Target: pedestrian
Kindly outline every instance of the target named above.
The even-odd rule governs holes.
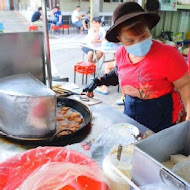
[[[57,6],[53,7],[53,8],[51,12],[51,17],[55,18],[55,21],[54,19],[53,24],[57,25],[58,26],[64,25],[63,24],[63,17],[61,11],[60,11],[58,6]]]
[[[75,10],[73,11],[71,19],[72,19],[72,23],[78,28],[80,29],[80,34],[84,33],[83,32],[83,31],[87,31],[87,27],[84,19],[81,18],[83,17],[80,13],[80,6],[77,6]]]
[[[38,7],[38,10],[33,13],[31,20],[32,24],[38,26],[43,26],[42,15],[42,7]]]
[[[111,42],[121,42],[123,46],[119,47],[116,53],[116,66],[115,70],[101,77],[93,79],[89,85],[83,90],[88,97],[93,97],[93,91],[97,86],[106,85],[116,85],[119,83],[125,94],[125,100],[124,113],[155,132],[157,132],[176,124],[178,119],[178,115],[183,108],[181,101],[182,99],[187,114],[186,119],[190,121],[190,78],[188,74],[188,66],[183,56],[175,48],[152,39],[151,34],[151,29],[159,22],[160,18],[157,14],[145,12],[140,5],[134,2],[121,3],[114,11],[113,16],[113,26],[106,32],[106,39]]]
[[[90,6],[88,10],[86,13],[83,17],[83,19],[85,22],[85,24],[88,30],[90,27]]]
[[[92,20],[92,27],[89,29],[88,34],[86,38],[86,41],[87,45],[89,43],[96,43],[94,44],[98,43],[101,44],[102,42],[105,38],[105,30],[102,26],[101,28],[101,19],[98,17],[94,17]],[[91,62],[96,63],[96,61],[98,61],[103,55],[104,54],[100,51],[96,51],[96,58],[94,57],[94,53],[92,49],[86,47],[82,47],[82,51],[88,55],[88,62]]]

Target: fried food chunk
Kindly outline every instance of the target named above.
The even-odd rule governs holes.
[[[65,122],[61,122],[60,125],[62,127],[68,128],[69,126],[69,124]]]
[[[76,117],[75,119],[75,123],[76,122],[80,124],[83,122],[83,118],[79,117]]]
[[[73,117],[80,117],[80,114],[76,112],[72,112]]]
[[[77,131],[79,128],[79,124],[77,123],[72,125],[71,126],[70,130],[73,132]]]
[[[68,135],[72,133],[77,131],[80,127],[80,125],[83,121],[83,116],[82,118],[81,114],[69,107],[63,106],[64,107],[59,107],[59,110],[57,111],[58,115],[56,118],[57,120],[57,136],[59,137],[64,135]],[[74,111],[71,111],[72,110]]]
[[[63,107],[62,106],[61,111],[68,111],[69,109],[69,107]]]
[[[66,118],[70,121],[72,121],[76,118],[75,117],[74,118],[71,114]]]
[[[56,117],[57,121],[62,121],[63,119],[63,117]]]
[[[58,112],[61,116],[62,115],[66,114],[67,111],[60,111]]]
[[[78,123],[74,123],[69,126],[72,128],[77,128],[77,130],[80,126],[80,124]]]
[[[64,114],[63,113],[63,117],[66,119],[68,119],[68,118],[70,115],[68,112]]]

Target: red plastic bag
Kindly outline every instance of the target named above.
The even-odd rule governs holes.
[[[14,156],[4,162],[0,164],[0,190],[10,190],[21,189],[27,184],[31,184],[30,190],[55,190],[84,190],[82,189],[91,190],[108,190],[108,187],[99,167],[95,164],[93,160],[75,151],[70,150],[60,147],[39,147]],[[60,188],[52,188],[57,183]],[[56,181],[59,177],[59,180],[64,179],[59,183]],[[59,174],[53,178],[57,171]],[[82,168],[85,172],[79,172]],[[51,182],[53,186],[50,186],[49,182]],[[51,175],[48,175],[48,171],[50,173],[51,170]],[[64,183],[61,187],[60,183]],[[63,172],[64,165],[66,169],[65,168]],[[57,169],[54,171],[55,167]],[[54,180],[51,181],[50,178]],[[68,175],[73,174],[75,175]]]

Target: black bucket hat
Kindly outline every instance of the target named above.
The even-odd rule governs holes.
[[[107,32],[106,35],[106,39],[111,42],[119,42],[118,38],[117,37],[117,27],[124,22],[125,22],[134,18],[143,16],[146,21],[147,19],[147,23],[150,29],[152,29],[158,23],[160,19],[159,15],[152,13],[145,12],[141,6],[138,3],[132,2],[121,3],[118,7],[117,6],[113,13],[113,19],[112,19],[114,24],[110,28]]]

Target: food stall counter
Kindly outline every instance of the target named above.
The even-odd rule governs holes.
[[[131,124],[135,126],[140,130],[140,134],[143,136],[148,129],[131,118],[120,112],[116,110],[110,106],[104,103],[100,103],[102,104],[97,104],[89,107],[92,113],[92,119],[90,123],[82,130],[72,136],[70,136],[67,138],[61,138],[54,140],[50,142],[44,141],[19,141],[14,139],[3,137],[0,138],[0,162],[4,161],[6,159],[11,156],[23,151],[40,146],[63,146],[70,145],[70,149],[71,147],[77,145],[74,143],[83,143],[90,142],[98,137],[106,127],[110,126],[117,123],[127,123]],[[83,153],[83,149],[81,149],[81,153]]]

